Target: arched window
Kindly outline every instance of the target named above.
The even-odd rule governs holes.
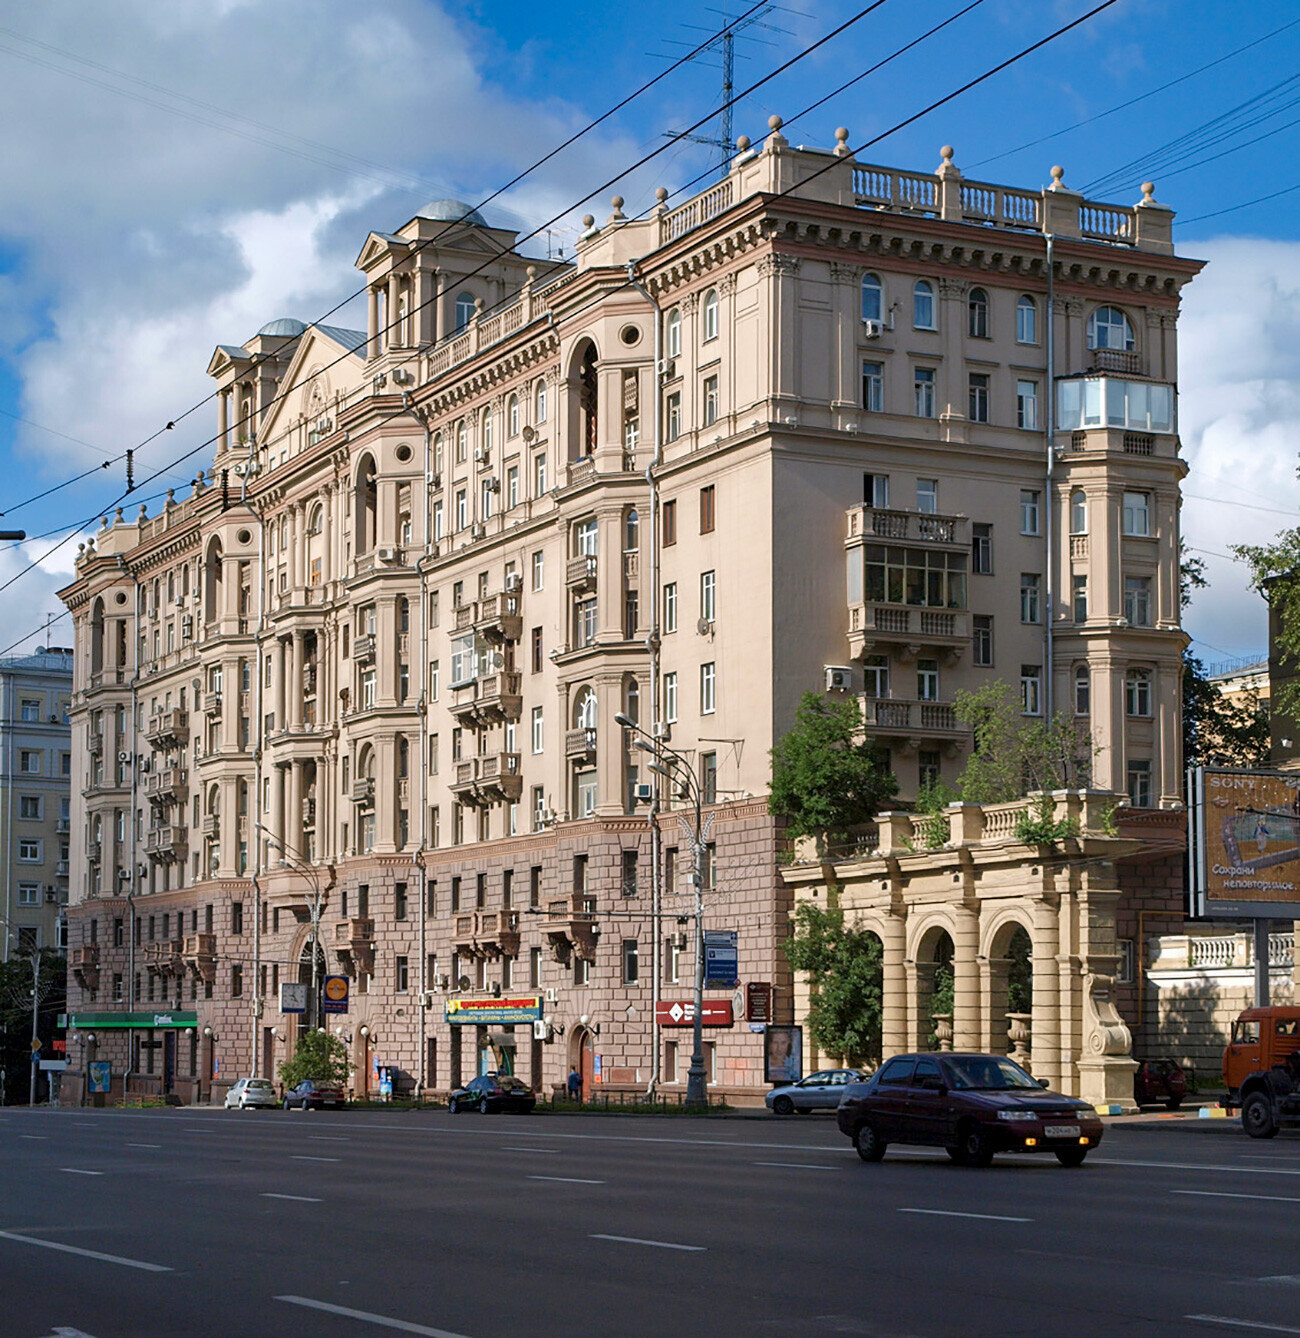
[[[1090,679],[1089,670],[1086,665],[1081,665],[1076,668],[1074,678],[1074,711],[1076,715],[1087,716],[1090,712]]]
[[[457,297],[455,305],[455,311],[456,331],[466,328],[475,315],[475,298],[472,293],[464,292]]]
[[[466,462],[468,454],[468,425],[463,418],[456,424],[456,440],[455,459],[458,464]]]
[[[547,390],[546,383],[544,379],[537,381],[534,394],[534,424],[540,424],[545,423],[547,418]]]
[[[915,283],[913,293],[913,320],[914,328],[928,330],[936,329],[934,287],[929,281],[920,280]]]
[[[323,507],[317,502],[311,508],[308,521],[308,535],[320,535],[323,530]]]
[[[970,337],[985,339],[989,337],[989,303],[987,291],[978,287],[970,289],[968,299],[968,330]]]
[[[630,678],[626,684],[624,699],[624,711],[627,716],[634,724],[639,723],[639,684],[635,678]]]
[[[667,358],[676,358],[681,356],[681,313],[679,308],[674,307],[669,312],[666,319],[665,350]]]
[[[1033,297],[1026,294],[1019,297],[1017,304],[1017,342],[1024,344],[1037,344],[1037,304]]]
[[[377,507],[377,484],[374,458],[368,454],[359,461],[354,494],[354,540],[355,552],[358,557],[369,552],[375,544]]]
[[[873,273],[868,273],[862,278],[861,289],[861,317],[865,321],[883,322],[883,290],[879,277]]]
[[[638,551],[639,545],[639,518],[637,510],[633,509],[627,513],[625,522],[624,551],[629,553]]]
[[[404,736],[398,736],[397,759],[397,777],[402,778],[409,776],[409,740]]]
[[[1075,535],[1083,535],[1087,533],[1087,517],[1086,494],[1081,490],[1076,490],[1071,493],[1070,500],[1070,534]]]
[[[719,301],[716,289],[711,289],[706,292],[703,301],[703,340],[706,342],[717,338],[719,331]]]
[[[1131,351],[1136,346],[1133,329],[1126,315],[1119,308],[1104,306],[1093,312],[1088,324],[1088,348],[1093,349],[1105,349]]]
[[[440,474],[443,468],[443,452],[444,450],[442,433],[440,432],[435,435],[432,445],[433,473]]]
[[[509,398],[507,408],[507,434],[512,438],[518,435],[520,430],[520,406],[517,394],[512,394]]]
[[[482,420],[482,444],[485,454],[491,451],[493,444],[493,413],[491,407],[487,406],[483,409]]]
[[[594,730],[597,725],[597,701],[595,692],[590,686],[586,686],[581,691],[576,701],[574,716],[574,728],[581,729]]]

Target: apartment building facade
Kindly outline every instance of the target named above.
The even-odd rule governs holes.
[[[5,737],[0,752],[0,847],[5,853],[5,958],[17,949],[35,947],[61,949],[65,947],[71,849],[71,736],[70,715],[73,680],[73,650],[49,648],[0,660],[0,729]]]
[[[681,206],[586,223],[573,266],[518,255],[513,234],[448,200],[363,243],[369,322],[364,332],[283,320],[214,353],[219,439],[212,469],[154,516],[105,518],[64,593],[77,627],[73,765],[87,841],[73,850],[73,1053],[201,1093],[243,1072],[271,1072],[293,1047],[299,1016],[280,1013],[280,985],[342,977],[349,1011],[323,1019],[347,1041],[363,1091],[383,1064],[436,1091],[504,1062],[541,1088],[580,1063],[591,1085],[684,1084],[690,1031],[679,1026],[692,981],[693,815],[616,713],[686,757],[703,793],[706,925],[738,934],[738,983],[711,992],[705,1056],[715,1090],[762,1091],[762,1020],[792,1021],[794,990],[780,948],[792,896],[776,872],[780,830],[765,808],[770,753],[806,690],[856,696],[907,797],[928,779],[957,777],[970,741],[953,714],[953,693],[1001,677],[1030,719],[1061,710],[1086,720],[1096,744],[1091,783],[1151,809],[1179,802],[1178,444],[1174,408],[1178,293],[1200,266],[1173,254],[1170,213],[1148,192],[1133,209],[1090,204],[1062,184],[1031,192],[964,180],[947,149],[934,175],[857,164],[841,131],[833,152],[791,147],[775,122],[762,147],[741,143],[728,178]]]

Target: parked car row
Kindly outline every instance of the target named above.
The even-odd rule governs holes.
[[[345,1091],[336,1084],[307,1079],[286,1090],[282,1098],[277,1095],[274,1083],[268,1078],[244,1077],[234,1083],[225,1097],[224,1109],[275,1108],[282,1105],[284,1110],[342,1109],[346,1102]],[[516,1077],[494,1073],[478,1077],[449,1095],[448,1110],[452,1115],[470,1109],[485,1114],[506,1111],[529,1113],[534,1109],[536,1097],[529,1087]]]

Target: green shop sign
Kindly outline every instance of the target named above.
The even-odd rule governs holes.
[[[176,1010],[165,1012],[102,1012],[69,1014],[67,1024],[69,1029],[83,1031],[94,1031],[108,1029],[154,1029],[196,1027],[198,1022],[197,1012]]]

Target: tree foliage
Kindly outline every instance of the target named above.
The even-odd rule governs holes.
[[[28,1100],[31,1055],[30,1045],[33,1009],[32,991],[34,975],[32,954],[25,950],[14,954],[7,963],[0,963],[0,1071],[0,1097],[7,1101]],[[41,948],[36,958],[37,1034],[44,1046],[43,1057],[50,1057],[57,1015],[66,1009],[66,959],[54,949]]]
[[[1281,532],[1270,545],[1231,545],[1234,556],[1248,563],[1253,587],[1264,595],[1269,604],[1272,641],[1275,653],[1292,665],[1300,665],[1300,528]],[[1300,715],[1300,679],[1290,679],[1272,687],[1272,708],[1290,716]]]
[[[322,1030],[306,1030],[299,1035],[293,1058],[279,1064],[279,1077],[287,1089],[307,1079],[346,1085],[353,1067],[348,1060],[347,1049],[340,1039]]]
[[[782,945],[792,968],[807,973],[813,992],[806,1020],[813,1041],[823,1054],[839,1057],[852,1064],[881,1058],[882,950],[879,938],[869,931],[846,926],[840,909],[822,909],[809,903],[801,903],[794,914],[794,932]]]
[[[811,691],[803,696],[792,728],[771,751],[772,767],[769,807],[771,814],[787,819],[790,836],[814,836],[822,849],[847,837],[855,827],[870,820],[897,791],[897,780],[885,767],[879,750],[862,738],[863,717],[856,699],[836,703]]]
[[[1048,719],[1023,716],[1019,703],[1006,683],[999,679],[971,691],[958,691],[953,706],[958,719],[973,731],[973,748],[959,782],[962,799],[967,802],[990,803],[1011,802],[1031,792],[1086,787],[1090,781],[1093,746],[1089,732],[1072,719],[1059,713]]]

